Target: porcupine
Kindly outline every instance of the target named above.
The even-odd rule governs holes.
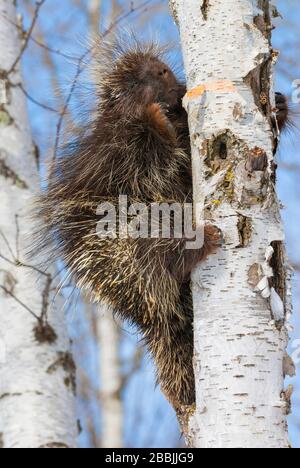
[[[39,209],[45,228],[41,236],[45,245],[54,235],[56,254],[62,257],[74,275],[78,285],[91,291],[95,301],[103,301],[111,305],[121,317],[138,327],[156,364],[158,380],[164,393],[175,409],[195,402],[193,364],[193,316],[190,283],[190,275],[195,266],[217,250],[223,240],[219,229],[211,225],[205,225],[203,248],[195,250],[185,250],[186,239],[103,239],[96,235],[97,207],[103,202],[111,202],[117,207],[120,195],[128,195],[128,202],[159,203],[181,203],[192,202],[192,183],[191,156],[187,116],[182,106],[182,99],[186,91],[185,84],[179,81],[164,60],[160,48],[154,45],[136,44],[127,48],[117,45],[99,55],[96,75],[97,93],[97,109],[91,122],[81,135],[63,147],[50,172],[47,189],[39,199]],[[281,128],[286,118],[286,101],[278,94],[279,110],[278,121]]]

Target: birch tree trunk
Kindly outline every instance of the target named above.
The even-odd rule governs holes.
[[[124,444],[123,427],[123,403],[121,399],[122,381],[122,374],[120,358],[120,334],[118,326],[114,319],[111,309],[104,304],[100,304],[97,308],[96,313],[96,329],[99,347],[99,370],[101,389],[101,413],[102,417],[101,448],[122,448]],[[99,25],[101,16],[102,4],[102,0],[90,0],[89,6],[91,29],[92,35],[96,38],[99,34]],[[115,0],[111,1],[111,10],[109,15],[112,22],[117,12],[117,5]]]
[[[284,234],[274,185],[275,179],[274,155],[276,147],[276,139],[272,128],[271,117],[275,104],[272,82],[273,65],[277,55],[271,45],[271,8],[268,0],[169,0],[180,30],[188,88],[184,103],[189,115],[194,179],[194,195],[197,223],[205,219],[222,228],[226,246],[196,271],[193,280],[195,323],[195,368],[197,401],[195,413],[190,417],[185,431],[190,446],[202,448],[289,448],[286,418],[290,405],[291,388],[284,392],[284,370],[289,359],[285,352],[287,345],[287,322],[291,313],[289,279],[284,246]]]
[[[52,305],[51,291],[55,288],[51,275],[44,275],[25,260],[26,240],[32,230],[32,224],[27,214],[34,190],[38,187],[38,181],[34,150],[30,134],[25,98],[20,88],[16,85],[22,81],[19,70],[20,44],[18,35],[15,3],[10,0],[0,0],[0,78],[2,85],[0,108],[0,255],[0,447],[5,448],[53,448],[76,447],[77,427],[74,408],[75,368],[69,349],[69,344],[63,310]]]
[[[100,20],[102,7],[102,0],[89,0],[88,7],[89,10],[90,28],[93,36],[97,36],[99,33]]]
[[[112,314],[112,310],[103,304],[98,312],[97,327],[98,338],[100,345],[100,365],[101,387],[101,409],[102,419],[101,444],[102,448],[122,448],[124,445],[123,428],[123,421],[124,417],[123,410],[123,404],[121,399],[122,379],[120,357],[120,333]]]

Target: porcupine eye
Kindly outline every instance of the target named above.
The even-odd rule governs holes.
[[[168,71],[165,67],[162,71],[161,69],[158,74],[160,75],[158,76],[166,76],[168,73]]]

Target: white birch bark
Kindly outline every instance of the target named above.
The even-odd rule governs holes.
[[[33,146],[30,133],[25,98],[19,87],[11,86],[21,82],[21,76],[17,66],[15,71],[6,76],[19,54],[20,44],[16,26],[17,20],[14,1],[9,0],[0,0],[0,78],[5,89],[0,107],[0,252],[0,447],[5,448],[76,447],[77,427],[74,408],[74,365],[70,351],[63,309],[52,305],[51,290],[54,284],[49,277],[41,275],[25,264],[31,263],[25,260],[25,241],[33,228],[27,213],[32,200],[33,191],[39,186]]]
[[[269,97],[274,107],[274,96],[272,88],[272,68],[274,60],[270,42],[269,2],[264,0],[169,0],[180,30],[188,88],[184,103],[189,115],[192,150],[196,215],[198,223],[204,218],[222,228],[225,239],[225,247],[197,269],[194,275],[195,345],[196,411],[190,418],[186,435],[190,446],[202,448],[285,448],[289,446],[286,419],[291,391],[284,392],[284,362],[287,343],[287,322],[291,312],[288,283],[289,271],[285,265],[284,236],[277,197],[274,188],[272,171],[274,138],[271,128]],[[268,110],[263,114],[262,106],[266,101]]]
[[[96,313],[96,319],[97,335],[99,346],[99,370],[101,390],[101,413],[102,417],[101,436],[101,444],[102,448],[122,448],[124,443],[123,428],[123,403],[121,399],[122,381],[122,373],[120,359],[120,332],[112,314],[112,310],[104,304],[100,304]],[[89,6],[91,27],[92,33],[95,38],[99,33],[99,23],[101,15],[102,4],[102,0],[90,0]],[[112,21],[116,12],[116,1],[112,1],[110,16]]]
[[[102,448],[122,448],[124,444],[123,429],[123,421],[124,417],[123,410],[123,404],[121,398],[121,391],[123,387],[120,358],[120,332],[112,314],[112,310],[103,304],[98,313],[99,317],[97,320],[97,331],[100,348],[100,366],[101,388],[101,411],[102,419],[101,444]]]
[[[89,11],[90,24],[91,28],[92,34],[96,36],[99,32],[99,26],[101,14],[102,4],[102,0],[90,0],[88,5]]]

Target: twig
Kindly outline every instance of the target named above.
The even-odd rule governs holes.
[[[22,47],[19,54],[10,68],[7,73],[9,75],[14,71],[16,67],[19,63],[24,53],[27,48],[29,41],[35,26],[36,22],[37,21],[40,9],[45,2],[47,0],[40,0],[36,2],[36,7],[35,11],[30,28],[26,34],[26,38]]]
[[[17,86],[21,89],[24,94],[31,102],[44,109],[45,110],[58,114],[59,112],[58,110],[51,107],[38,101],[29,94],[21,83],[20,82]]]
[[[34,316],[43,324],[47,324],[47,317],[49,306],[49,298],[53,281],[53,278],[51,274],[47,273],[35,266],[27,264],[21,261],[20,258],[19,237],[20,233],[19,220],[18,215],[15,216],[16,230],[16,251],[17,255],[15,255],[4,233],[0,229],[0,235],[5,243],[11,255],[12,259],[7,258],[6,256],[0,253],[0,258],[1,258],[12,266],[25,268],[30,269],[45,277],[46,279],[45,287],[42,293],[42,306],[41,315],[39,316],[33,312],[23,303],[19,300],[10,292],[4,286],[0,285],[3,290],[12,297],[27,310]]]
[[[53,154],[53,160],[57,159],[56,158],[60,140],[60,135],[63,122],[65,116],[67,111],[74,92],[80,75],[84,69],[84,67],[82,67],[82,64],[90,52],[90,50],[89,50],[83,54],[80,58],[77,65],[76,73],[73,80],[72,84],[60,115],[56,128],[56,134],[54,147]]]
[[[60,137],[63,121],[68,109],[71,100],[77,84],[79,77],[85,68],[86,64],[84,62],[87,57],[92,51],[94,47],[92,47],[87,51],[79,58],[75,75],[73,80],[67,97],[59,118],[56,128],[56,132],[54,148],[53,153],[53,160],[56,159],[60,141]],[[110,34],[115,27],[133,13],[146,8],[153,0],[147,0],[135,8],[131,2],[130,10],[117,18],[103,34],[102,37],[103,38]]]
[[[20,241],[19,243],[20,235],[19,217],[19,215],[17,214],[15,214],[15,218],[16,232],[16,257],[19,258],[20,258]]]
[[[39,321],[41,321],[41,318],[37,315],[27,306],[20,300],[10,291],[4,286],[2,285],[0,285],[0,287],[5,293],[11,297],[20,305],[25,309],[33,316]]]
[[[122,391],[126,386],[132,377],[137,371],[141,369],[142,365],[143,351],[141,347],[138,347],[133,358],[133,360],[131,368],[126,374],[122,376],[122,380],[121,385],[119,391]]]
[[[300,164],[288,163],[279,163],[278,166],[279,168],[287,171],[296,172],[300,172]]]
[[[15,259],[15,256],[11,247],[6,237],[2,231],[1,229],[0,232],[0,236],[1,236],[9,251],[13,259]]]
[[[54,54],[56,54],[64,58],[75,61],[78,60],[78,56],[75,56],[61,52],[59,49],[55,49],[49,46],[42,42],[38,39],[31,35],[28,39],[33,42],[40,47]],[[0,17],[1,16],[8,22],[19,30],[21,26],[17,23],[8,18],[5,14],[0,13]]]
[[[72,55],[61,52],[59,49],[55,49],[47,45],[35,38],[36,37],[31,36],[30,39],[33,42],[40,47],[52,53],[60,56],[69,60],[77,61],[78,60],[78,56],[72,56]]]

